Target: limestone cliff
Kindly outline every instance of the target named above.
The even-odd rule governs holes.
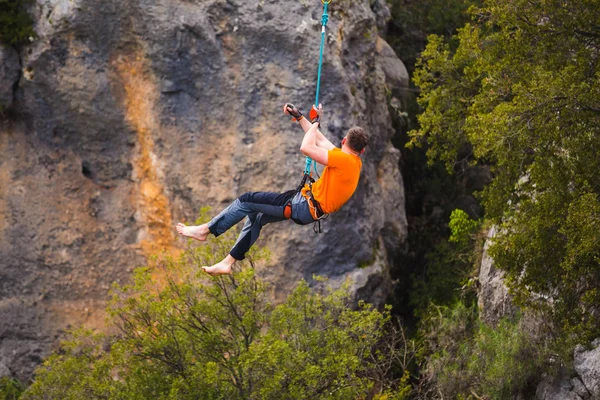
[[[66,326],[83,324],[102,329],[105,300],[112,282],[127,282],[134,267],[143,264],[152,251],[182,247],[186,242],[175,237],[174,222],[195,220],[200,207],[210,205],[215,212],[243,192],[251,190],[279,190],[296,187],[305,161],[298,151],[302,134],[279,109],[288,100],[307,109],[314,100],[322,7],[320,1],[210,0],[138,0],[39,0],[31,6],[37,37],[17,55],[10,48],[0,51],[0,96],[3,106],[0,128],[0,368],[23,380],[29,377],[34,366],[49,352]],[[261,265],[260,273],[274,283],[274,299],[279,299],[301,279],[320,273],[336,284],[352,276],[356,296],[381,303],[388,293],[390,261],[407,235],[402,178],[398,169],[399,153],[390,142],[393,131],[388,111],[386,83],[403,81],[394,75],[392,55],[385,53],[385,72],[377,48],[378,28],[388,14],[384,0],[333,1],[331,5],[320,99],[325,108],[324,132],[337,144],[351,125],[363,125],[372,135],[359,187],[352,201],[324,223],[324,233],[316,236],[310,228],[284,223],[266,227],[261,242],[274,253],[268,265]]]

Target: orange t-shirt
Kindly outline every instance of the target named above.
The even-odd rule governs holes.
[[[355,191],[359,181],[362,162],[360,157],[350,154],[342,152],[340,148],[336,148],[328,151],[328,164],[323,171],[321,178],[312,185],[312,192],[315,199],[320,205],[323,211],[328,214],[332,213],[338,210],[348,201]],[[308,199],[307,191],[309,190],[308,183],[302,190],[302,195]]]

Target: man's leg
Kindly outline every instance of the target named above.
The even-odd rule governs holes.
[[[296,191],[289,191],[284,193],[264,192],[249,192],[242,195],[238,198],[218,215],[209,222],[208,227],[211,233],[213,233],[216,237],[222,234],[239,222],[245,217],[254,214],[261,213],[277,217],[283,217],[284,210],[285,206]]]
[[[216,237],[222,234],[239,222],[246,216],[255,213],[261,213],[274,216],[283,216],[283,211],[288,201],[296,191],[289,191],[284,193],[262,192],[253,192],[245,193],[235,200],[218,215],[212,219],[209,223],[197,226],[187,226],[178,222],[177,229],[179,234],[201,241],[205,241],[209,233],[213,233]]]
[[[286,218],[282,216],[274,216],[262,213],[259,213],[255,215],[249,215],[243,228],[229,254],[237,260],[244,260],[245,255],[258,238],[263,227],[270,223],[286,220]]]
[[[213,233],[216,237],[223,233],[243,219],[248,214],[254,212],[248,207],[244,207],[237,197],[229,206],[224,209],[214,218],[210,222],[197,226],[186,226],[181,223],[176,224],[178,233],[184,236],[201,241],[205,241],[210,233]],[[211,225],[214,229],[210,229]]]
[[[261,229],[268,223],[282,221],[286,219],[285,217],[278,217],[261,213],[248,215],[246,222],[236,242],[227,256],[220,262],[210,267],[201,267],[204,271],[212,275],[218,275],[229,274],[234,263],[239,260],[243,260],[246,254],[259,237]]]
[[[207,272],[214,275],[229,274],[232,266],[235,261],[243,259],[245,254],[258,237],[263,226],[271,222],[284,220],[284,208],[295,192],[294,190],[283,193],[263,192],[247,192],[235,200],[226,208],[208,223],[198,226],[186,226],[180,222],[177,226],[177,231],[183,235],[201,241],[205,241],[209,233],[213,233],[216,237],[222,234],[247,216],[248,219],[230,254],[221,262],[211,267],[202,267]]]

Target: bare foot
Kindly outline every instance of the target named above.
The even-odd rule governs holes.
[[[202,267],[203,271],[207,273],[212,276],[225,275],[231,274],[231,270],[233,265],[237,260],[230,255],[228,255],[225,259],[218,263],[210,267],[205,267],[207,266]]]
[[[178,234],[200,241],[206,241],[209,233],[208,225],[204,224],[199,226],[187,226],[179,222],[176,227]]]

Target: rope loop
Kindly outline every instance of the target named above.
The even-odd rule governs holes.
[[[331,1],[332,0],[321,0],[323,4],[329,4]]]

